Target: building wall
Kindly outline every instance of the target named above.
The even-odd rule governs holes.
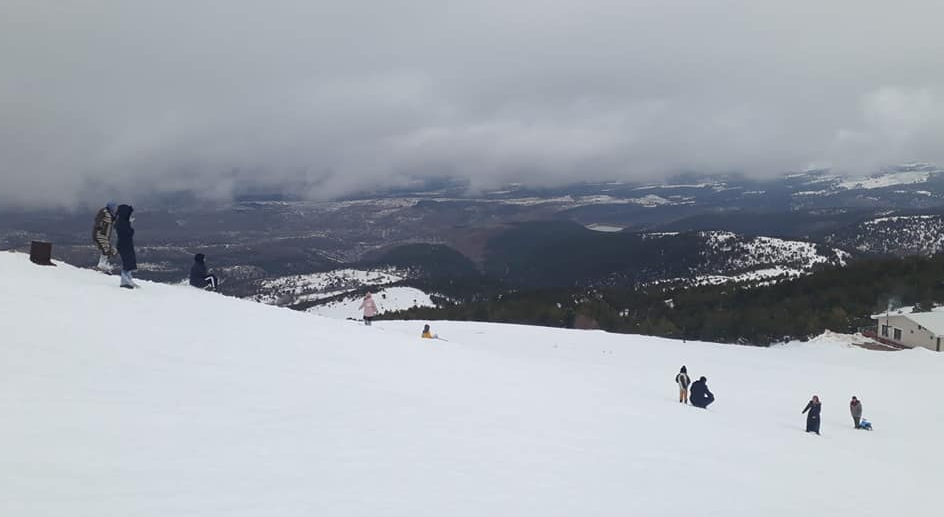
[[[877,334],[882,337],[909,348],[922,347],[938,351],[944,350],[944,337],[939,338],[927,329],[920,326],[906,316],[900,315],[892,315],[888,317],[881,317],[877,318]],[[901,336],[896,338],[895,328],[901,331]],[[883,326],[888,325],[888,329],[887,336],[883,331]]]

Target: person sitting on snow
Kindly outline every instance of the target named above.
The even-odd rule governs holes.
[[[421,336],[422,338],[433,339],[437,339],[438,335],[431,333],[430,326],[431,325],[427,324],[425,325],[424,326],[423,331]]]
[[[191,286],[197,287],[202,289],[211,290],[216,290],[218,283],[217,277],[209,273],[205,261],[205,254],[199,253],[194,256],[194,263],[191,268],[189,281]]]
[[[691,384],[690,393],[690,403],[694,406],[701,408],[706,408],[715,400],[714,396],[708,388],[706,384],[707,380],[703,375],[698,380]]]

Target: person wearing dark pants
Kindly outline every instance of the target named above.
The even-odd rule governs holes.
[[[820,427],[821,403],[818,397],[815,394],[802,412],[807,414],[806,432],[813,432],[819,435],[820,433]]]
[[[117,243],[116,247],[122,261],[121,272],[121,281],[120,286],[129,289],[133,289],[138,287],[133,278],[133,271],[137,270],[136,261],[136,255],[134,247],[134,230],[132,226],[132,220],[133,207],[129,205],[123,204],[118,206],[116,211],[117,219],[114,228],[117,238]]]
[[[850,411],[854,422],[854,426],[857,430],[861,427],[860,422],[862,415],[862,406],[861,402],[856,398],[858,397],[853,396],[850,402]]]
[[[217,289],[218,281],[215,275],[209,274],[205,261],[205,254],[199,253],[194,256],[194,263],[191,268],[190,273],[189,282],[191,286],[214,291]]]
[[[689,402],[694,406],[701,408],[706,408],[716,399],[708,388],[706,383],[707,381],[706,377],[702,376],[698,380],[691,384]]]

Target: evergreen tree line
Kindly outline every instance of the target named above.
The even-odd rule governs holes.
[[[765,345],[791,339],[806,339],[828,330],[850,332],[875,327],[870,315],[880,313],[891,306],[918,305],[926,309],[944,300],[944,257],[916,257],[861,260],[844,267],[823,267],[808,276],[763,287],[745,288],[730,284],[681,288],[656,287],[640,288],[565,288],[508,292],[484,296],[473,292],[471,286],[463,299],[470,301],[447,304],[439,308],[418,308],[382,315],[386,319],[463,320],[528,324],[573,328],[598,328],[610,331],[744,344]]]

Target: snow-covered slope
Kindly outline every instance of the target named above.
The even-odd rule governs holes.
[[[759,349],[580,331],[488,324],[432,322],[433,330],[449,341],[418,339],[422,322],[379,322],[371,327],[224,297],[187,287],[146,283],[138,291],[119,290],[116,278],[65,266],[46,268],[31,265],[22,255],[0,253],[0,319],[5,330],[0,345],[0,515],[9,516],[453,516],[695,515],[836,516],[934,515],[944,450],[939,442],[944,409],[932,399],[944,369],[944,356],[925,351],[869,352],[832,341]],[[719,401],[707,411],[678,405],[673,377],[682,363],[696,376],[705,374]],[[805,434],[800,411],[814,392],[824,400],[822,437]],[[846,403],[855,393],[876,427],[872,433],[852,429]]]
[[[436,307],[429,295],[418,289],[410,287],[387,287],[377,291],[372,295],[379,314],[395,311],[404,310],[415,307]],[[311,307],[308,312],[328,317],[344,319],[350,318],[359,319],[363,316],[360,307],[364,297],[352,295]]]

